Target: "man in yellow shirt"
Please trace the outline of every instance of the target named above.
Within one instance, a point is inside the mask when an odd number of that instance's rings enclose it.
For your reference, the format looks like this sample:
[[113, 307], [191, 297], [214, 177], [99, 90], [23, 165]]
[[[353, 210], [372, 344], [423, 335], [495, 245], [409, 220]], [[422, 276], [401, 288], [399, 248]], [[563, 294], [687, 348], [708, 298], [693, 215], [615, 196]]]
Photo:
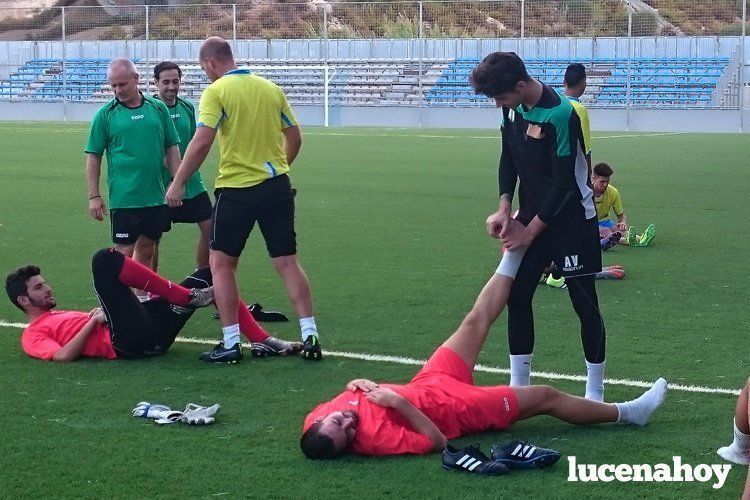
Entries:
[[589, 166], [591, 168], [591, 142], [590, 119], [587, 109], [579, 100], [585, 91], [587, 85], [585, 68], [583, 64], [577, 63], [569, 65], [566, 70], [563, 81], [564, 93], [569, 100], [580, 120], [584, 147], [584, 153]]
[[204, 91], [200, 99], [196, 133], [186, 151], [181, 165], [166, 195], [169, 206], [181, 206], [185, 183], [204, 161], [217, 134], [220, 142], [220, 159], [218, 175], [215, 184], [215, 201], [209, 261], [213, 277], [216, 302], [222, 325], [223, 340], [211, 351], [202, 354], [200, 359], [209, 362], [236, 363], [242, 359], [237, 312], [239, 296], [235, 273], [239, 257], [256, 222], [263, 234], [268, 252], [300, 319], [304, 359], [319, 360], [322, 355], [313, 313], [312, 296], [308, 279], [298, 260], [294, 227], [294, 191], [287, 174], [301, 147], [301, 132], [286, 97], [281, 89], [271, 82], [237, 67], [229, 43], [220, 37], [209, 37], [200, 47], [199, 62], [211, 83]]
[[[600, 238], [608, 238], [613, 233], [617, 232], [626, 234], [626, 238], [619, 239], [619, 243], [627, 245], [644, 247], [650, 245], [655, 236], [655, 226], [651, 223], [641, 235], [637, 235], [636, 227], [628, 226], [627, 218], [624, 212], [620, 195], [618, 190], [610, 184], [610, 179], [613, 174], [613, 170], [611, 166], [605, 163], [599, 163], [593, 167], [592, 180], [594, 191], [594, 200], [599, 224]], [[610, 212], [614, 212], [616, 219], [616, 223], [610, 219]]]

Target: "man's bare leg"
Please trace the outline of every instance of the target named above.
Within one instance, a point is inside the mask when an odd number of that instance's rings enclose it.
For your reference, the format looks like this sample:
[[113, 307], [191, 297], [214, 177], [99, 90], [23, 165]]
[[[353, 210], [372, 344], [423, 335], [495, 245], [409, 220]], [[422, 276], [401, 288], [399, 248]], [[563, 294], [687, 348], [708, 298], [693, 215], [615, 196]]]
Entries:
[[209, 266], [209, 242], [212, 229], [212, 223], [211, 218], [197, 223], [200, 232], [196, 250], [196, 267], [199, 268]]
[[513, 282], [513, 278], [498, 274], [493, 274], [478, 296], [470, 312], [466, 315], [458, 329], [441, 345], [450, 349], [462, 358], [469, 368], [473, 370], [479, 354], [488, 335], [490, 328], [506, 306], [509, 293]]
[[[308, 278], [299, 261], [297, 254], [272, 258], [272, 262], [284, 285], [299, 319], [301, 337], [303, 342], [309, 341], [307, 345], [311, 346], [318, 346], [315, 351], [320, 352], [318, 340], [320, 336], [318, 332], [313, 311], [313, 302], [311, 289]], [[320, 359], [316, 353], [315, 358]], [[304, 359], [310, 359], [306, 355]]]
[[[237, 327], [237, 339], [239, 339], [238, 315], [239, 293], [235, 274], [238, 261], [238, 258], [230, 256], [218, 250], [210, 250], [210, 266], [213, 279], [215, 300], [216, 306], [218, 310], [223, 331], [229, 327]], [[225, 332], [225, 340], [230, 341]], [[234, 345], [226, 345], [226, 342], [224, 347], [228, 348]]]
[[750, 386], [750, 379], [748, 379], [738, 398], [735, 409], [733, 428], [733, 440], [731, 444], [718, 449], [717, 453], [724, 459], [731, 462], [742, 465], [750, 465], [750, 429], [748, 413], [750, 412], [748, 393]]
[[[129, 244], [125, 245], [121, 244], [115, 244], [114, 247], [117, 251], [128, 257], [133, 258], [134, 248], [135, 248], [135, 244]], [[150, 267], [150, 263], [146, 266]]]
[[141, 235], [136, 242], [130, 255], [135, 261], [140, 263], [149, 268], [154, 269], [153, 264], [154, 254], [157, 242], [154, 240]]
[[548, 386], [530, 386], [513, 388], [519, 404], [519, 421], [538, 415], [549, 415], [569, 423], [577, 425], [583, 425], [610, 422], [627, 423], [638, 425], [647, 425], [651, 415], [663, 402], [666, 394], [667, 384], [665, 380], [660, 377], [652, 387], [638, 398], [629, 402], [609, 404], [578, 397], [557, 390]]

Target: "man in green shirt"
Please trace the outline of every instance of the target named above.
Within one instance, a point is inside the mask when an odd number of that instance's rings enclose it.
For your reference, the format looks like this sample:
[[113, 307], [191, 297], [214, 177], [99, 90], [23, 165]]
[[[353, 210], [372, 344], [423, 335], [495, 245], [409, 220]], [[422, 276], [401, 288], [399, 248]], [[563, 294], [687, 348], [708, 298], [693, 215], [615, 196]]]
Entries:
[[[164, 231], [169, 231], [172, 223], [194, 223], [198, 225], [200, 232], [196, 254], [196, 268], [209, 266], [209, 241], [211, 229], [212, 204], [200, 173], [196, 171], [189, 179], [185, 187], [185, 197], [180, 207], [169, 208], [169, 216]], [[179, 92], [181, 85], [182, 72], [178, 65], [169, 61], [162, 61], [154, 67], [154, 82], [158, 92], [154, 97], [162, 101], [167, 107], [180, 139], [179, 150], [182, 157], [196, 130], [195, 109], [192, 103], [180, 97]], [[163, 169], [162, 174], [165, 187], [169, 185], [172, 179], [170, 173], [167, 169]], [[158, 265], [158, 241], [152, 267], [156, 272]]]
[[[166, 106], [159, 100], [144, 95], [138, 91], [139, 75], [133, 62], [122, 57], [111, 60], [108, 69], [108, 81], [115, 95], [114, 99], [99, 109], [92, 121], [87, 146], [86, 175], [88, 187], [89, 213], [95, 220], [102, 221], [107, 213], [107, 206], [100, 193], [100, 180], [102, 156], [107, 154], [108, 196], [111, 219], [112, 239], [117, 250], [150, 267], [156, 242], [161, 237], [168, 211], [164, 202], [165, 190], [162, 174], [166, 164], [170, 171], [176, 172], [180, 163], [179, 138]], [[133, 254], [136, 241], [140, 241], [138, 256]]]

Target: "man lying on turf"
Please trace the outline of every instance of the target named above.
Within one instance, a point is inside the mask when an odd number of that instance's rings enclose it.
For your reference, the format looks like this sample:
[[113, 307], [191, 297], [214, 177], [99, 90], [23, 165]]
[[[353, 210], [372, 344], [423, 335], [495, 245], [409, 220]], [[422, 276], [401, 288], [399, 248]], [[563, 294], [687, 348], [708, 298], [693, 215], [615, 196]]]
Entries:
[[472, 377], [473, 369], [491, 326], [504, 307], [523, 252], [507, 251], [496, 272], [485, 286], [472, 309], [455, 332], [437, 350], [416, 376], [406, 385], [380, 384], [364, 379], [355, 379], [348, 383], [345, 391], [331, 401], [318, 405], [306, 418], [300, 444], [304, 454], [311, 459], [331, 459], [347, 451], [366, 455], [421, 454], [442, 450], [450, 439], [483, 431], [504, 429], [516, 421], [539, 415], [550, 415], [572, 424], [589, 424], [612, 422], [646, 425], [654, 411], [663, 403], [667, 387], [666, 381], [661, 378], [647, 391], [637, 399], [623, 403], [608, 404], [572, 396], [547, 386], [510, 387], [506, 386], [475, 386]]
[[[111, 359], [120, 358], [137, 358], [165, 353], [197, 307], [203, 307], [214, 302], [209, 268], [198, 269], [179, 285], [174, 284], [142, 265], [111, 248], [97, 251], [92, 260], [93, 284], [101, 306], [89, 312], [54, 310], [57, 304], [51, 288], [41, 275], [38, 267], [31, 265], [18, 268], [6, 277], [6, 291], [12, 303], [25, 313], [30, 324], [21, 335], [22, 349], [30, 356], [46, 360], [65, 362], [73, 361], [83, 356]], [[254, 356], [283, 355], [298, 352], [302, 344], [283, 341], [270, 336], [256, 323], [244, 305], [240, 304], [240, 330], [254, 343], [251, 352]], [[157, 294], [158, 298], [141, 304], [130, 287]]]

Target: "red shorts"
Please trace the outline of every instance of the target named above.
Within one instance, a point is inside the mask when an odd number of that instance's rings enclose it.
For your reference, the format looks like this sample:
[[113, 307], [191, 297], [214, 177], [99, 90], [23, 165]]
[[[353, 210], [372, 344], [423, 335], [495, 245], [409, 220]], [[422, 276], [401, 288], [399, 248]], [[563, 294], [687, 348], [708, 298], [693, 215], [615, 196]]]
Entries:
[[474, 386], [472, 371], [462, 358], [449, 348], [440, 347], [411, 381], [409, 385], [438, 387], [453, 400], [459, 400], [462, 404], [458, 404], [456, 409], [460, 412], [461, 434], [492, 429], [505, 429], [518, 419], [519, 411], [518, 401], [512, 388], [505, 386]]

